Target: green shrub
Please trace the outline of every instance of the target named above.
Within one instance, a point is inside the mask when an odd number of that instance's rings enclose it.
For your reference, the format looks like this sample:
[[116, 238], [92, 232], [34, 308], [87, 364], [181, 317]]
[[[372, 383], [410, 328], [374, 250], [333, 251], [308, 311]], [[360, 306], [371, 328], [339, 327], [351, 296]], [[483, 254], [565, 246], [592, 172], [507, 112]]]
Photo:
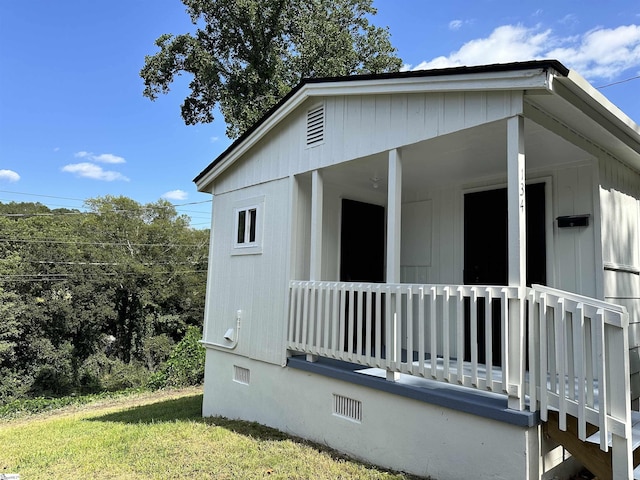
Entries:
[[51, 411], [71, 405], [82, 405], [103, 399], [117, 398], [141, 391], [140, 389], [132, 389], [115, 392], [106, 392], [95, 394], [80, 396], [69, 396], [54, 398], [48, 398], [40, 397], [14, 400], [4, 405], [0, 405], [0, 419], [9, 419], [16, 418], [47, 411]]
[[200, 343], [202, 336], [200, 329], [192, 326], [188, 328], [186, 333], [182, 340], [174, 347], [163, 369], [155, 374], [151, 376], [148, 386], [151, 388], [159, 388], [168, 387], [177, 388], [202, 384], [204, 377], [204, 370], [205, 350]]
[[34, 382], [32, 378], [8, 368], [0, 367], [0, 406], [8, 403], [14, 400], [27, 396], [30, 386]]
[[138, 362], [134, 361], [127, 363], [119, 360], [112, 360], [109, 371], [101, 376], [100, 383], [103, 390], [113, 392], [117, 391], [143, 387], [148, 384], [150, 376], [150, 372], [146, 369], [144, 365]]
[[43, 344], [43, 356], [36, 365], [34, 373], [34, 380], [30, 387], [30, 395], [36, 397], [42, 396], [44, 397], [68, 395], [74, 391], [75, 387], [75, 376], [72, 363], [73, 347], [70, 342], [65, 342], [55, 347], [47, 340]]
[[154, 371], [166, 362], [170, 355], [174, 346], [174, 341], [166, 334], [161, 334], [155, 336], [147, 337], [143, 340], [142, 347], [143, 351], [144, 361], [149, 370]]

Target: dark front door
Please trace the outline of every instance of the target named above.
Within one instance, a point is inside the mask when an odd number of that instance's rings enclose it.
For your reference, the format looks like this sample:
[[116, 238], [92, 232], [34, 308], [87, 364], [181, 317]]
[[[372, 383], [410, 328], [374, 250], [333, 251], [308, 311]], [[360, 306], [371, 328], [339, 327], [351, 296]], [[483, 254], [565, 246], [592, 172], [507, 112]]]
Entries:
[[342, 199], [340, 278], [341, 281], [358, 282], [384, 282], [385, 209], [381, 206], [350, 200]]
[[[507, 188], [464, 194], [464, 283], [468, 285], [508, 285], [508, 255]], [[546, 284], [545, 183], [539, 183], [526, 186], [526, 209], [527, 279], [527, 284], [537, 283]], [[492, 364], [501, 365], [501, 349], [500, 300], [494, 300], [492, 307]], [[480, 299], [477, 304], [478, 360], [483, 363], [486, 356], [486, 350], [484, 340], [487, 324], [484, 299]], [[465, 311], [465, 330], [469, 333], [470, 325], [470, 304], [467, 300]], [[465, 337], [465, 360], [470, 360], [470, 337], [467, 333]]]
[[[384, 282], [385, 278], [385, 209], [381, 206], [351, 200], [343, 199], [342, 204], [341, 233], [340, 280], [347, 282]], [[372, 311], [372, 319], [371, 332], [367, 332], [364, 324], [361, 334], [361, 345], [365, 345], [366, 334], [371, 334], [372, 345], [375, 345], [376, 322], [380, 322], [380, 331], [384, 333], [384, 319], [375, 319], [375, 311]], [[352, 331], [346, 331], [344, 342], [345, 351], [355, 352], [357, 347], [357, 326], [355, 322]], [[361, 293], [364, 307], [363, 315], [366, 316], [368, 308], [375, 304], [375, 293], [371, 294], [372, 298], [367, 298], [367, 293]], [[344, 306], [347, 320], [349, 317], [349, 312], [355, 305], [358, 300], [358, 292], [351, 298], [347, 298], [347, 302]], [[386, 299], [382, 298], [383, 306]]]

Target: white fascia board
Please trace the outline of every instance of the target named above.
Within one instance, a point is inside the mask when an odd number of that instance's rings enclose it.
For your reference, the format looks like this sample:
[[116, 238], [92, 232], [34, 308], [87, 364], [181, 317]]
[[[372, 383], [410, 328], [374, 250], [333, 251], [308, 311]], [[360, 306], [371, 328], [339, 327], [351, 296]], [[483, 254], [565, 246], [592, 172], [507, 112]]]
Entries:
[[556, 87], [552, 88], [555, 92], [577, 107], [584, 113], [600, 124], [604, 128], [619, 139], [626, 143], [628, 147], [640, 153], [640, 126], [576, 72], [570, 71], [566, 78], [559, 78], [555, 80], [563, 87]]
[[284, 104], [267, 119], [250, 135], [202, 178], [196, 184], [198, 191], [207, 191], [211, 182], [242, 156], [278, 124], [307, 99], [313, 97], [367, 95], [375, 94], [436, 93], [471, 91], [529, 90], [549, 90], [554, 72], [539, 68], [532, 69], [460, 74], [354, 80], [318, 82], [310, 82], [304, 85]]
[[547, 73], [542, 68], [533, 70], [478, 73], [436, 76], [414, 77], [401, 78], [392, 80], [382, 79], [321, 83], [309, 85], [314, 88], [311, 96], [340, 96], [378, 94], [428, 93], [439, 93], [469, 91], [488, 91], [534, 89], [549, 89], [549, 81]]
[[307, 91], [309, 86], [305, 85], [265, 121], [250, 135], [220, 162], [216, 165], [203, 177], [196, 184], [198, 191], [205, 192], [208, 190], [207, 186], [218, 176], [234, 163], [237, 159], [241, 157], [283, 119], [286, 117], [309, 97]]

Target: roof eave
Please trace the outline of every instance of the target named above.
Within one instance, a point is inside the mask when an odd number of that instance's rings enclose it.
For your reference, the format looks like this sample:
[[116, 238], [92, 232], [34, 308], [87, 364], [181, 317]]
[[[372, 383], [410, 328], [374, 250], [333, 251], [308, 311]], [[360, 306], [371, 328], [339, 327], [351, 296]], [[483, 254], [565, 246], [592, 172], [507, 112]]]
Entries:
[[[640, 126], [635, 122], [600, 92], [576, 72], [570, 71], [566, 78], [556, 79], [557, 84], [551, 88], [556, 93], [579, 109], [629, 148], [640, 155]], [[639, 165], [634, 165], [637, 169]], [[639, 158], [636, 162], [640, 162]]]
[[510, 64], [462, 67], [434, 70], [304, 80], [219, 156], [193, 180], [200, 192], [210, 192], [212, 183], [215, 179], [269, 132], [277, 124], [310, 97], [374, 94], [394, 94], [424, 92], [441, 92], [489, 90], [526, 90], [541, 89], [550, 90], [550, 75], [566, 75], [570, 71], [557, 61], [533, 61]]

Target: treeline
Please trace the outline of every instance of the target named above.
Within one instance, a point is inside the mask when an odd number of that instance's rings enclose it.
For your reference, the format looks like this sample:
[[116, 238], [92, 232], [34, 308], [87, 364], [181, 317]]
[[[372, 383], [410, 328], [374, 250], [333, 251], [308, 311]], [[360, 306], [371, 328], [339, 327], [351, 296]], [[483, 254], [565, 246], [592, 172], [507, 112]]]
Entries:
[[198, 344], [203, 318], [209, 231], [190, 228], [188, 216], [178, 214], [174, 206], [163, 200], [143, 206], [130, 198], [107, 196], [86, 201], [84, 211], [69, 209], [51, 209], [39, 203], [0, 203], [0, 405], [19, 398], [87, 393], [141, 386], [192, 383], [202, 377], [202, 352]]

